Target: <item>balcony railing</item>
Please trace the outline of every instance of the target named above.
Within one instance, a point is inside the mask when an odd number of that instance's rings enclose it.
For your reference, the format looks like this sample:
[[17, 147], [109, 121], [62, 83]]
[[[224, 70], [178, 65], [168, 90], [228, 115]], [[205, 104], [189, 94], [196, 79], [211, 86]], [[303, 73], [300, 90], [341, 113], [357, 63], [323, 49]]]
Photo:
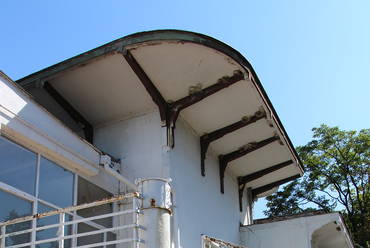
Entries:
[[[136, 248], [140, 242], [144, 243], [146, 242], [138, 237], [138, 228], [145, 230], [145, 227], [139, 225], [139, 215], [143, 213], [138, 209], [138, 203], [139, 193], [130, 193], [128, 194], [87, 203], [55, 210], [47, 212], [6, 221], [0, 223], [1, 230], [0, 241], [0, 248], [8, 248], [29, 247], [33, 248], [54, 247], [64, 248], [75, 247], [132, 247]], [[94, 207], [100, 206], [106, 204], [111, 204], [115, 202], [122, 206], [123, 199], [125, 202], [125, 206], [131, 208], [127, 210], [116, 211], [112, 213], [94, 215]], [[59, 215], [59, 222], [47, 225], [38, 225], [40, 219]], [[85, 218], [77, 215], [69, 221], [66, 220], [73, 215], [73, 211], [78, 211], [82, 210], [90, 216]], [[55, 235], [49, 235], [46, 239], [38, 240], [37, 233], [44, 232], [50, 234], [51, 232]], [[117, 223], [109, 226], [100, 224], [109, 218], [116, 221], [110, 221], [110, 223]], [[29, 226], [33, 228], [24, 228]]]

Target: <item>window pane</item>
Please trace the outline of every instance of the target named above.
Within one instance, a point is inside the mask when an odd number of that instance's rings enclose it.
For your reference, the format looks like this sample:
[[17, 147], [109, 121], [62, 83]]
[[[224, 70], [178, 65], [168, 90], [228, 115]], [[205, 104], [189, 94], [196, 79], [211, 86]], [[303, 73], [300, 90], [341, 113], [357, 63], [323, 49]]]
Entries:
[[28, 193], [34, 195], [35, 189], [35, 179], [36, 171], [37, 155], [11, 142], [0, 136], [0, 181], [10, 185]]
[[[78, 191], [77, 204], [89, 203], [96, 200], [100, 200], [105, 198], [112, 197], [112, 194], [95, 185], [80, 177], [79, 176], [78, 183]], [[112, 203], [102, 205], [79, 210], [77, 212], [78, 215], [84, 217], [88, 217], [106, 214], [112, 212]], [[105, 227], [112, 227], [112, 217], [102, 219], [94, 220], [93, 221]]]
[[39, 185], [39, 198], [54, 204], [59, 207], [67, 207], [72, 205], [73, 199], [73, 188], [74, 174], [68, 171], [48, 160], [42, 157], [40, 162]]
[[[97, 234], [93, 235], [85, 236], [77, 238], [77, 245], [80, 246], [91, 244], [93, 244], [103, 242], [104, 238], [103, 234]], [[82, 233], [96, 231], [97, 229], [87, 225], [83, 223], [79, 223], [78, 226], [78, 233]], [[103, 246], [99, 246], [95, 248], [100, 248]]]
[[[56, 227], [54, 228], [46, 229], [39, 231], [36, 232], [36, 241], [43, 240], [52, 238], [56, 238], [58, 235], [58, 228]], [[59, 223], [59, 214], [51, 216], [42, 218], [41, 218], [37, 220], [37, 227], [45, 226]], [[51, 248], [58, 247], [59, 245], [58, 241], [53, 241], [55, 242], [50, 242], [36, 245], [36, 248]], [[38, 205], [38, 213], [48, 212], [49, 211], [53, 210], [53, 208], [47, 206], [40, 203]], [[71, 225], [67, 226], [65, 226], [65, 235], [71, 235]], [[64, 241], [64, 247], [71, 247], [71, 241], [72, 240], [68, 239]], [[73, 220], [73, 216], [66, 215], [66, 217], [65, 222]]]
[[[32, 211], [32, 203], [22, 199], [8, 193], [4, 191], [0, 190], [0, 221], [4, 221], [26, 216], [31, 215]], [[14, 245], [19, 244], [25, 243], [30, 241], [30, 233], [13, 236], [6, 238], [6, 246]], [[6, 226], [6, 233], [10, 233], [18, 231], [25, 230], [31, 228], [31, 221], [26, 221], [28, 222], [23, 222]]]

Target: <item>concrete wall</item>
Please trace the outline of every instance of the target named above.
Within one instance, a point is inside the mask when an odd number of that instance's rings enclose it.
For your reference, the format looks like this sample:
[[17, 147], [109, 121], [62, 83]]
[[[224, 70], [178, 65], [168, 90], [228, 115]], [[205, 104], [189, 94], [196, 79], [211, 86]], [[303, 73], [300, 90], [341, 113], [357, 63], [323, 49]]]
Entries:
[[[293, 247], [307, 248], [316, 247], [353, 247], [353, 246], [346, 228], [339, 213], [332, 213], [328, 214], [323, 214], [305, 217], [294, 218], [285, 220], [268, 223], [251, 225], [240, 228], [242, 241], [242, 245], [248, 247], [252, 247], [269, 248], [274, 247], [278, 248]], [[313, 238], [318, 241], [318, 244], [313, 244], [316, 242], [312, 242]]]
[[156, 177], [163, 178], [162, 165], [161, 126], [161, 121], [158, 112], [153, 112], [125, 120], [119, 121], [94, 129], [94, 145], [103, 151], [108, 153], [113, 156], [121, 159], [121, 174], [132, 182], [135, 182], [135, 179], [139, 178], [143, 179], [147, 178]]
[[[206, 173], [205, 177], [201, 177], [200, 160], [200, 154], [199, 137], [183, 119], [179, 118], [176, 125], [175, 134], [175, 147], [170, 153], [172, 186], [176, 191], [176, 200], [174, 208], [175, 215], [172, 220], [173, 232], [173, 242], [176, 241], [176, 233], [180, 234], [180, 243], [181, 247], [201, 247], [201, 236], [202, 234], [221, 239], [234, 243], [240, 244], [240, 235], [238, 229], [240, 221], [245, 221], [245, 212], [240, 213], [239, 209], [238, 186], [236, 178], [228, 170], [225, 176], [225, 193], [221, 195], [220, 190], [219, 168], [217, 156], [209, 148], [206, 161]], [[243, 198], [243, 209], [246, 210], [246, 195]], [[174, 230], [177, 222], [178, 230]]]
[[[172, 186], [176, 193], [173, 196], [174, 202], [173, 213], [171, 217], [171, 241], [173, 246], [177, 243], [182, 247], [200, 247], [202, 234], [226, 240], [233, 243], [240, 243], [239, 222], [246, 224], [251, 220], [246, 218], [247, 196], [243, 196], [243, 206], [244, 212], [240, 213], [239, 208], [238, 187], [236, 176], [227, 170], [225, 177], [225, 194], [220, 193], [219, 167], [217, 156], [209, 147], [206, 162], [206, 176], [202, 178], [200, 168], [200, 156], [199, 137], [183, 119], [179, 117], [175, 131], [175, 148], [171, 149], [166, 146], [166, 127], [162, 128], [158, 110], [132, 118], [111, 123], [94, 128], [94, 146], [101, 150], [121, 159], [122, 163], [120, 173], [132, 182], [139, 178], [172, 178]], [[18, 131], [36, 145], [43, 142], [38, 136], [32, 136], [29, 127], [33, 127], [38, 132], [56, 141], [56, 153], [64, 146], [68, 148], [71, 153], [76, 153], [80, 158], [91, 162], [89, 168], [86, 164], [86, 170], [91, 169], [91, 174], [80, 172], [77, 167], [85, 166], [74, 160], [75, 167], [69, 165], [67, 160], [65, 166], [114, 194], [119, 194], [118, 181], [108, 175], [98, 167], [100, 152], [79, 137], [48, 112], [36, 103], [3, 74], [1, 74], [0, 99], [0, 120], [4, 134], [7, 127]], [[36, 152], [42, 153], [46, 151], [48, 142], [45, 147]], [[30, 124], [27, 128], [22, 128], [22, 122]]]

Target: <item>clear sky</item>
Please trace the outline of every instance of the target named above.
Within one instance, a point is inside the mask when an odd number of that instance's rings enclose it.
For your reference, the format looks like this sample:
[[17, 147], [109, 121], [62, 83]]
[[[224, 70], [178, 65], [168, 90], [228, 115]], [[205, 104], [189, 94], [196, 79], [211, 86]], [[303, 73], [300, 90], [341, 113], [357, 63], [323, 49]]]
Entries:
[[[311, 128], [324, 123], [347, 130], [358, 130], [369, 127], [370, 118], [368, 109], [370, 98], [369, 74], [370, 70], [370, 1], [365, 0], [344, 1], [340, 0], [310, 1], [285, 0], [241, 1], [143, 1], [100, 1], [92, 0], [34, 1], [0, 0], [0, 69], [10, 77], [15, 80], [89, 50], [132, 33], [157, 29], [178, 29], [198, 32], [218, 39], [228, 44], [243, 54], [252, 65], [278, 114], [290, 138], [295, 146], [304, 145], [312, 139]], [[262, 217], [261, 213], [264, 203], [260, 201], [256, 205], [257, 218]]]

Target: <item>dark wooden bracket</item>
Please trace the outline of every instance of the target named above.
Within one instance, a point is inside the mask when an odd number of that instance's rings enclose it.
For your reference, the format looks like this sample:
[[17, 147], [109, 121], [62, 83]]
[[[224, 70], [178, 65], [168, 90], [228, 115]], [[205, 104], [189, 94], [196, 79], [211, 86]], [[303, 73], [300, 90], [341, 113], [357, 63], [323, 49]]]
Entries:
[[122, 48], [117, 51], [121, 53], [137, 76], [145, 87], [148, 93], [149, 93], [153, 100], [159, 108], [159, 110], [162, 122], [162, 126], [167, 126], [167, 145], [173, 148], [174, 146], [174, 132], [176, 121], [179, 115], [180, 111], [227, 87], [239, 81], [244, 80], [244, 76], [242, 72], [238, 70], [234, 71], [233, 76], [225, 76], [219, 79], [216, 84], [210, 86], [204, 89], [200, 89], [192, 91], [189, 90], [189, 96], [183, 98], [176, 101], [166, 101], [155, 86], [151, 80], [147, 75], [140, 65], [129, 51], [123, 48]]
[[175, 128], [176, 121], [179, 115], [180, 111], [192, 105], [197, 103], [205, 98], [214, 94], [223, 89], [228, 87], [233, 84], [242, 80], [244, 80], [244, 76], [242, 72], [238, 70], [233, 72], [233, 76], [225, 76], [222, 78], [218, 79], [217, 83], [210, 86], [209, 87], [192, 92], [189, 91], [189, 96], [183, 98], [174, 102], [170, 101], [167, 103], [168, 109], [168, 113], [167, 117], [168, 122], [167, 126], [169, 130], [168, 141], [170, 147], [174, 147], [174, 137], [173, 132]]
[[246, 184], [257, 179], [275, 171], [285, 167], [291, 164], [293, 164], [293, 161], [291, 160], [287, 160], [289, 161], [286, 161], [270, 167], [256, 172], [242, 177], [238, 177], [239, 198], [240, 213], [241, 211], [242, 213], [242, 200], [244, 189]]
[[58, 91], [55, 90], [49, 82], [45, 82], [43, 86], [43, 87], [54, 100], [64, 109], [77, 124], [82, 128], [84, 132], [85, 138], [89, 143], [93, 144], [93, 128], [91, 124], [69, 103], [64, 99], [62, 95], [60, 95]]
[[225, 155], [220, 155], [219, 158], [220, 182], [221, 190], [222, 195], [224, 192], [224, 179], [225, 171], [229, 162], [244, 156], [265, 146], [275, 141], [280, 140], [278, 135], [275, 132], [274, 136], [259, 142], [251, 142], [235, 151], [227, 154]]
[[277, 181], [272, 183], [258, 188], [252, 190], [252, 195], [253, 199], [258, 195], [269, 190], [273, 189], [273, 188], [278, 186], [296, 179], [302, 176], [299, 174], [293, 176]]
[[200, 137], [201, 159], [201, 173], [204, 178], [205, 175], [205, 165], [206, 153], [210, 143], [216, 140], [221, 138], [225, 135], [256, 122], [257, 121], [263, 118], [266, 118], [266, 113], [262, 106], [260, 109], [252, 116], [246, 116], [242, 117], [240, 121], [237, 122], [217, 130], [210, 133], [204, 135]]
[[142, 83], [151, 97], [155, 104], [158, 106], [161, 119], [163, 124], [166, 124], [166, 111], [167, 105], [165, 100], [153, 83], [139, 64], [129, 51], [128, 51], [124, 49], [122, 51], [123, 58], [124, 57], [129, 65]]

